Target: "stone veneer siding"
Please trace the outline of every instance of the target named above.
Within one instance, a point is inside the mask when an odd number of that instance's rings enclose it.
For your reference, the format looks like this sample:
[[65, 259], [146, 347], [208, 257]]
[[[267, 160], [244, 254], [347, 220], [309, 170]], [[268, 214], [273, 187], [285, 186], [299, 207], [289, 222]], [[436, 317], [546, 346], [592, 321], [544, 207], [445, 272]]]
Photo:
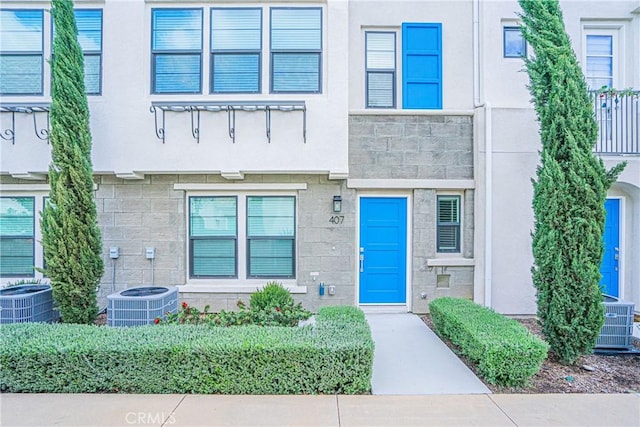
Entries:
[[[175, 183], [202, 183], [235, 184], [219, 175], [148, 175], [142, 180], [124, 180], [111, 175], [95, 176], [97, 212], [103, 239], [105, 270], [99, 293], [101, 304], [112, 291], [111, 280], [114, 262], [108, 256], [109, 246], [120, 247], [120, 258], [115, 261], [115, 290], [151, 284], [151, 262], [145, 258], [145, 247], [155, 247], [154, 284], [159, 285], [181, 285], [187, 281], [187, 226], [186, 192], [174, 189]], [[365, 115], [350, 116], [349, 147], [350, 178], [377, 179], [473, 179], [472, 116], [420, 115]], [[326, 175], [246, 175], [242, 183], [306, 183], [308, 188], [297, 193], [297, 285], [307, 287], [307, 294], [296, 294], [295, 298], [313, 311], [322, 305], [355, 304], [356, 264], [356, 213], [357, 191], [347, 187], [344, 181], [327, 179]], [[473, 293], [473, 267], [428, 267], [427, 260], [436, 258], [435, 246], [437, 189], [413, 189], [412, 272], [412, 311], [420, 313], [428, 311], [428, 301], [439, 296], [450, 295], [472, 298]], [[248, 300], [249, 293], [181, 293], [181, 299], [200, 308], [210, 304], [211, 310], [234, 309], [238, 299]], [[473, 220], [474, 190], [459, 191], [463, 201], [462, 258], [473, 258]], [[331, 224], [333, 195], [342, 195], [344, 223]], [[336, 295], [318, 296], [319, 281], [336, 286]], [[7, 184], [34, 184], [2, 175], [0, 182]], [[449, 275], [449, 288], [437, 287], [438, 275]], [[311, 279], [310, 272], [320, 272], [316, 282]], [[426, 301], [419, 297], [424, 291], [427, 295]]]
[[[145, 258], [145, 247], [155, 247], [156, 253], [153, 277], [155, 285], [183, 285], [187, 279], [187, 210], [186, 191], [173, 189], [175, 183], [201, 183], [236, 184], [217, 175], [148, 175], [142, 180], [124, 180], [111, 175], [99, 175], [94, 178], [97, 185], [96, 198], [99, 225], [102, 231], [103, 251], [105, 270], [99, 291], [100, 306], [106, 306], [106, 296], [112, 293], [112, 275], [115, 262], [115, 291], [137, 286], [150, 285], [152, 280], [151, 261]], [[354, 191], [346, 189], [344, 181], [327, 180], [326, 175], [247, 175], [240, 183], [306, 183], [308, 188], [297, 192], [297, 231], [296, 240], [297, 252], [296, 265], [298, 286], [307, 286], [307, 294], [294, 294], [295, 299], [302, 302], [309, 309], [315, 311], [322, 305], [354, 305], [355, 219]], [[181, 293], [180, 299], [200, 308], [210, 304], [212, 311], [235, 309], [238, 298], [248, 302], [250, 293]], [[340, 225], [329, 222], [332, 213], [332, 197], [342, 193], [344, 222]], [[319, 296], [318, 285], [320, 281], [336, 287], [336, 294]], [[18, 180], [2, 175], [0, 182], [7, 184], [33, 184], [33, 181]], [[120, 248], [120, 257], [114, 261], [109, 258], [109, 249], [112, 245]], [[309, 272], [320, 272], [314, 283]], [[35, 250], [42, 250], [38, 244]]]
[[[471, 115], [388, 114], [382, 111], [378, 114], [351, 114], [349, 124], [349, 178], [360, 179], [385, 179], [391, 181], [398, 179], [470, 180], [474, 178], [473, 161], [473, 128]], [[408, 278], [412, 284], [412, 311], [419, 313], [428, 312], [428, 301], [441, 296], [456, 296], [472, 298], [474, 268], [470, 266], [458, 266], [430, 267], [426, 264], [429, 259], [462, 257], [472, 259], [474, 240], [474, 189], [440, 192], [436, 189], [416, 189], [412, 190], [412, 277]], [[462, 254], [436, 254], [436, 198], [439, 193], [460, 194], [462, 203]], [[449, 275], [449, 287], [437, 287], [438, 275]], [[428, 299], [421, 299], [421, 293], [426, 293]], [[393, 193], [390, 189], [384, 194]]]
[[[185, 191], [172, 189], [175, 183], [205, 183], [234, 184], [218, 175], [152, 175], [145, 178], [144, 182], [126, 181], [109, 176], [100, 177], [97, 199], [105, 250], [110, 246], [120, 246], [122, 255], [118, 262], [123, 264], [117, 271], [120, 275], [120, 288], [150, 283], [151, 277], [150, 262], [144, 258], [144, 249], [147, 245], [156, 247], [155, 285], [185, 284], [187, 277], [187, 204]], [[336, 225], [330, 223], [332, 195], [341, 193], [342, 181], [331, 181], [319, 175], [247, 175], [241, 183], [306, 183], [308, 188], [297, 193], [296, 278], [298, 286], [307, 286], [307, 294], [296, 294], [295, 298], [314, 312], [320, 305], [355, 304], [353, 269], [354, 255], [354, 207], [347, 202], [343, 204], [344, 224]], [[248, 300], [250, 293], [181, 293], [181, 299], [201, 308], [209, 304], [212, 311], [235, 309], [238, 299]], [[336, 286], [336, 295], [319, 297], [317, 287], [320, 281]], [[310, 272], [320, 272], [315, 283], [311, 280]], [[103, 283], [109, 280], [110, 275], [106, 273]]]

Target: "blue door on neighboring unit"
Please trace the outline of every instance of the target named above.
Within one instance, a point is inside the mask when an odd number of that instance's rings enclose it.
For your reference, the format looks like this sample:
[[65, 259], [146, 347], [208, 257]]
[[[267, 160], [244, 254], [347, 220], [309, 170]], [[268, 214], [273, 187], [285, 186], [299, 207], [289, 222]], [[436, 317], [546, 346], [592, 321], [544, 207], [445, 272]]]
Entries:
[[362, 197], [360, 201], [360, 236], [359, 259], [359, 304], [400, 304], [406, 302], [406, 269], [407, 223], [407, 198], [378, 197]]
[[605, 226], [603, 238], [604, 242], [604, 254], [600, 272], [602, 276], [601, 285], [604, 293], [615, 297], [619, 296], [619, 215], [620, 201], [617, 199], [607, 199], [605, 203], [606, 215]]

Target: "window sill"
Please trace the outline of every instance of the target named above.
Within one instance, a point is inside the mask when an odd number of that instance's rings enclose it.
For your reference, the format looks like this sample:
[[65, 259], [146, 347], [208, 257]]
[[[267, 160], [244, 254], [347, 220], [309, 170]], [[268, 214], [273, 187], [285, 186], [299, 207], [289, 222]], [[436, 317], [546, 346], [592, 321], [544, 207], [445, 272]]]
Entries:
[[447, 267], [470, 266], [475, 266], [475, 258], [437, 258], [435, 259], [427, 259], [427, 267]]
[[380, 116], [378, 115], [409, 116], [473, 116], [474, 112], [471, 108], [470, 110], [464, 109], [402, 109], [400, 106], [395, 108], [379, 108], [353, 109], [349, 110], [349, 115], [361, 115]]
[[[180, 293], [242, 293], [250, 294], [255, 292], [258, 289], [263, 287], [266, 282], [262, 282], [258, 285], [246, 283], [240, 283], [236, 285], [232, 284], [214, 284], [210, 283], [196, 284], [192, 284], [178, 285], [177, 288]], [[307, 294], [307, 286], [299, 286], [295, 284], [290, 285], [283, 282], [283, 286], [288, 289], [291, 294]]]

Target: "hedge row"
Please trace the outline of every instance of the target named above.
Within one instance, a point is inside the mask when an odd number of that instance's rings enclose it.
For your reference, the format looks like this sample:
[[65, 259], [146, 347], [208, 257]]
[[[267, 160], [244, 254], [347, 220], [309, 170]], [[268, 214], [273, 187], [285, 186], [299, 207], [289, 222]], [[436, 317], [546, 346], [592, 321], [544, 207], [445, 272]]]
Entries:
[[369, 392], [374, 348], [369, 327], [362, 312], [354, 307], [327, 307], [320, 310], [316, 317], [316, 325], [299, 328], [244, 326], [226, 328], [194, 325], [157, 325], [127, 328], [118, 328], [65, 324], [14, 324], [3, 326], [0, 331], [3, 344], [0, 348], [0, 390], [7, 392], [51, 392], [74, 393], [109, 392], [132, 393], [276, 394], [353, 394]]
[[521, 323], [464, 299], [444, 297], [432, 301], [429, 305], [431, 315], [437, 333], [451, 340], [477, 367], [479, 372], [489, 383], [507, 386], [524, 385], [540, 368], [547, 355], [549, 345], [532, 334]]

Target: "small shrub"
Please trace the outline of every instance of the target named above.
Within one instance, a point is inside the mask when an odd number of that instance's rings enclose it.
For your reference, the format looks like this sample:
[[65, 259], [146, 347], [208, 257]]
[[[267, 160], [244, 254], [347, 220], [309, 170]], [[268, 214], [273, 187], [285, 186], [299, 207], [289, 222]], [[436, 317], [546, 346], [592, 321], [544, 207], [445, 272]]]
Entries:
[[299, 321], [308, 319], [311, 315], [300, 303], [295, 304], [288, 290], [275, 282], [271, 282], [263, 289], [251, 295], [251, 304], [248, 308], [242, 301], [238, 301], [238, 311], [228, 311], [222, 310], [218, 313], [208, 313], [209, 306], [206, 306], [203, 312], [183, 302], [180, 310], [176, 313], [168, 313], [164, 322], [157, 318], [154, 323], [177, 324], [206, 324], [214, 326], [235, 326], [246, 325], [269, 326], [297, 326]]
[[516, 321], [465, 299], [444, 297], [432, 301], [429, 306], [433, 322], [437, 333], [451, 340], [477, 367], [479, 372], [489, 383], [505, 386], [524, 385], [540, 368], [548, 353], [548, 345], [532, 334], [522, 325]]
[[281, 308], [294, 305], [294, 301], [289, 291], [279, 283], [274, 281], [272, 282], [268, 282], [264, 288], [252, 294], [250, 300], [250, 306], [252, 310], [264, 310], [279, 307]]

